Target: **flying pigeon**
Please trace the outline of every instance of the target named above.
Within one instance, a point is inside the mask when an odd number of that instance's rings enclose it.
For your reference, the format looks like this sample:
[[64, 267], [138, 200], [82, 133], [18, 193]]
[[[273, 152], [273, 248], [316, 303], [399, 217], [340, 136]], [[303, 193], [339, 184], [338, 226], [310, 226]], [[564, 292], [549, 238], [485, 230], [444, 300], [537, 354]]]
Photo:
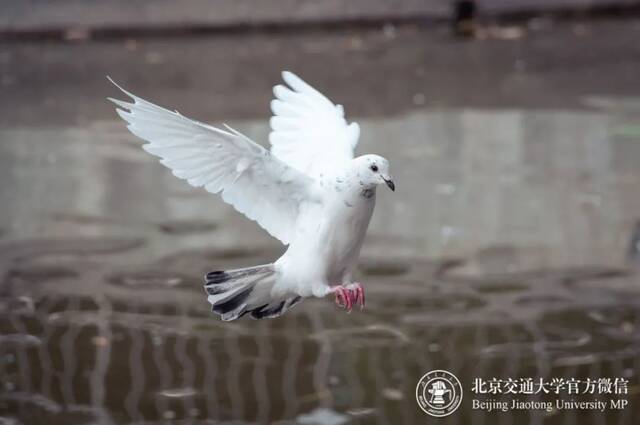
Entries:
[[377, 155], [353, 156], [360, 134], [359, 124], [346, 122], [342, 105], [337, 105], [293, 73], [285, 71], [281, 74], [285, 84], [273, 87], [270, 151], [230, 127], [219, 128], [194, 120], [151, 103], [124, 90], [109, 78], [133, 103], [109, 98], [121, 109], [115, 109], [132, 133], [147, 142], [142, 148], [154, 155], [179, 178], [215, 194], [220, 193], [224, 201], [258, 224], [289, 248], [275, 263], [231, 270], [213, 271], [205, 276], [205, 287], [212, 310], [226, 322], [248, 314], [255, 319], [278, 317], [307, 297], [323, 297], [332, 293], [338, 305], [350, 311], [356, 305], [365, 306], [363, 285], [351, 280], [375, 205], [377, 185], [384, 184], [395, 191], [387, 159]]

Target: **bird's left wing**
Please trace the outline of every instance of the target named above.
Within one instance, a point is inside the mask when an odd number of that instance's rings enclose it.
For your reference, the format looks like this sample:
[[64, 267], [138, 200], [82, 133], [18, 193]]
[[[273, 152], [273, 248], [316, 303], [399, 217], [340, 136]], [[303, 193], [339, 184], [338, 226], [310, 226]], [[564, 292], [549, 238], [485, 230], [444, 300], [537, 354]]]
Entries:
[[116, 111], [128, 124], [128, 130], [148, 143], [142, 147], [150, 153], [161, 158], [160, 162], [172, 170], [173, 174], [196, 187], [203, 187], [212, 194], [222, 192], [223, 200], [257, 223], [285, 244], [290, 243], [301, 204], [309, 199], [313, 183], [312, 179], [282, 162], [265, 149], [245, 136], [228, 127], [227, 131], [193, 120], [144, 100], [115, 85], [132, 99], [133, 103], [110, 99], [121, 108]]

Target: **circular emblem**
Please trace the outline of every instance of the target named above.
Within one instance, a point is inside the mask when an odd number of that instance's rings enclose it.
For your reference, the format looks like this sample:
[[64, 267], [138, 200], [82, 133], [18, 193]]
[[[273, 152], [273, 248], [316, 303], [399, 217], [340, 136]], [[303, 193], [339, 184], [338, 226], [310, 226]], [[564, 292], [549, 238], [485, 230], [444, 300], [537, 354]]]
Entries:
[[416, 399], [418, 404], [423, 411], [428, 414], [435, 417], [443, 417], [452, 413], [460, 406], [462, 399], [462, 387], [457, 377], [448, 371], [440, 370], [434, 370], [425, 374], [419, 381], [416, 388]]

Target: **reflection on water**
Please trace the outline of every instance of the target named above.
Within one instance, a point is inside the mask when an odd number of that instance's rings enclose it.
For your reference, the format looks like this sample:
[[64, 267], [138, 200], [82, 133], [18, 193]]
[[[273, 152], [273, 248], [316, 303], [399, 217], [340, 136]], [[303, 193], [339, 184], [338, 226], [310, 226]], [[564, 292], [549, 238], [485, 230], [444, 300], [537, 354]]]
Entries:
[[[0, 423], [32, 424], [193, 423], [425, 423], [429, 420], [418, 408], [414, 396], [416, 382], [427, 371], [438, 368], [455, 372], [468, 393], [475, 378], [542, 377], [622, 377], [629, 379], [630, 407], [620, 412], [559, 411], [545, 412], [524, 411], [500, 417], [500, 423], [633, 423], [640, 413], [640, 294], [635, 267], [624, 263], [635, 221], [639, 217], [640, 139], [630, 131], [640, 118], [621, 108], [597, 112], [545, 111], [415, 111], [404, 116], [362, 121], [364, 132], [361, 149], [389, 157], [398, 186], [396, 193], [381, 192], [359, 270], [368, 290], [366, 311], [344, 314], [328, 300], [309, 300], [277, 320], [221, 322], [209, 314], [200, 279], [207, 270], [256, 264], [276, 258], [283, 249], [258, 228], [211, 195], [187, 187], [140, 150], [119, 123], [96, 123], [87, 128], [0, 129]], [[469, 393], [459, 410], [442, 423], [495, 423], [496, 415], [471, 410]], [[257, 139], [265, 139], [264, 123], [238, 122], [236, 126]]]

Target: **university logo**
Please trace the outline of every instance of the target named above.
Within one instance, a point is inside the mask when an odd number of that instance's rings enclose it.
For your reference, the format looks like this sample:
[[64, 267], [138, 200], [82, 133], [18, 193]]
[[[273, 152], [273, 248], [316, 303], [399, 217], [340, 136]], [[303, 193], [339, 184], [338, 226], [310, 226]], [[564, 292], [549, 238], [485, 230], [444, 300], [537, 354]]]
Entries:
[[426, 413], [435, 417], [444, 417], [454, 412], [461, 404], [463, 394], [460, 382], [455, 375], [447, 371], [441, 370], [428, 371], [419, 381], [416, 388], [416, 399], [421, 409]]

